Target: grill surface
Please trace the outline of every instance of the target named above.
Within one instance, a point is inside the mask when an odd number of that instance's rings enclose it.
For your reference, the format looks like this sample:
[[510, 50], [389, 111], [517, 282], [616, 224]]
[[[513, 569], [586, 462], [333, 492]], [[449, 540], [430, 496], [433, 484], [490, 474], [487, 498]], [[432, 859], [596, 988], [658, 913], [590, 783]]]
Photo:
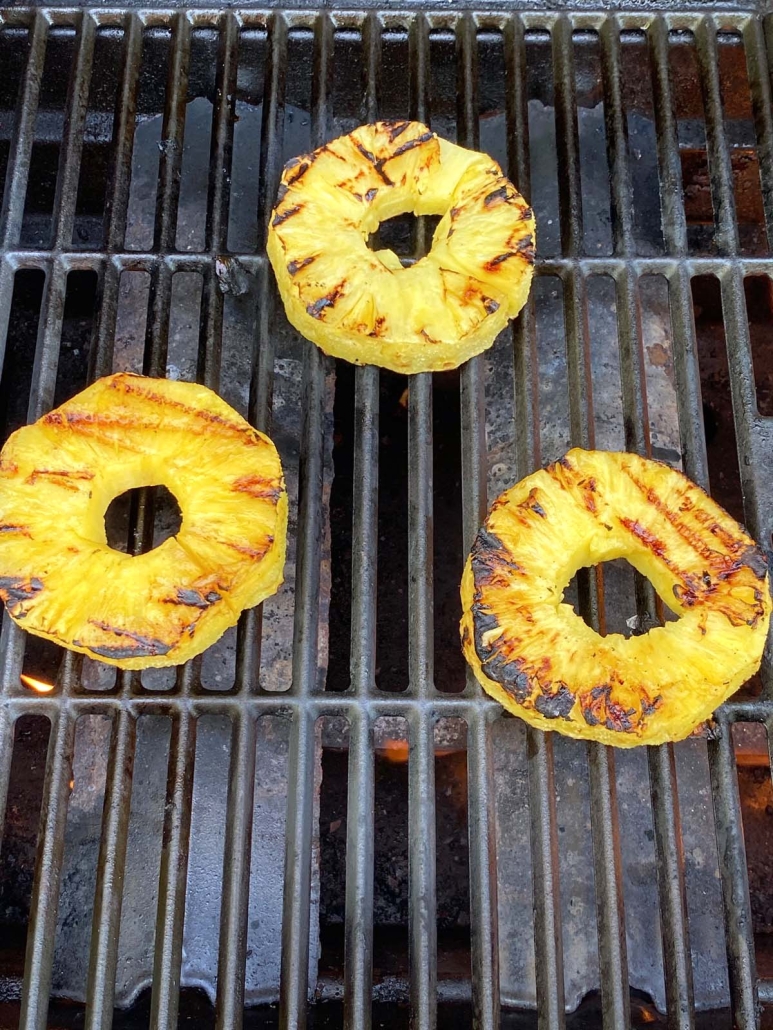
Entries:
[[[516, 788], [528, 795], [529, 842], [518, 840], [533, 887], [533, 963], [537, 1013], [523, 1023], [562, 1027], [566, 1005], [564, 958], [572, 953], [562, 926], [562, 897], [574, 889], [563, 865], [557, 804], [570, 744], [519, 727], [517, 735], [471, 679], [450, 693], [445, 660], [435, 645], [435, 598], [449, 566], [454, 577], [491, 496], [570, 442], [591, 447], [599, 432], [593, 343], [602, 329], [591, 301], [599, 276], [609, 285], [618, 369], [619, 442], [641, 454], [660, 444], [659, 412], [649, 412], [642, 294], [651, 276], [666, 285], [665, 318], [671, 351], [675, 454], [693, 480], [709, 486], [692, 281], [715, 276], [721, 298], [743, 519], [769, 551], [773, 530], [773, 418], [762, 417], [756, 391], [745, 281], [772, 271], [767, 242], [773, 230], [773, 119], [766, 38], [772, 28], [759, 12], [481, 13], [11, 9], [0, 13], [0, 41], [9, 57], [0, 90], [19, 92], [15, 116], [0, 125], [6, 179], [0, 216], [0, 338], [9, 338], [3, 396], [5, 431], [38, 417], [79, 385], [64, 336], [68, 297], [75, 273], [98, 276], [95, 323], [81, 378], [102, 376], [117, 367], [190, 376], [231, 394], [257, 427], [278, 435], [283, 457], [297, 471], [293, 588], [261, 613], [248, 613], [221, 660], [233, 662], [233, 685], [216, 691], [195, 660], [172, 679], [122, 674], [102, 682], [97, 667], [61, 651], [43, 655], [4, 617], [0, 639], [0, 812], [5, 811], [18, 720], [33, 713], [51, 721], [21, 990], [21, 1027], [46, 1027], [48, 1018], [78, 720], [87, 715], [109, 716], [84, 1021], [90, 1029], [110, 1025], [114, 1005], [134, 777], [146, 789], [154, 769], [134, 771], [141, 725], [147, 716], [168, 718], [168, 767], [163, 805], [150, 1008], [152, 1026], [176, 1026], [188, 892], [195, 771], [209, 759], [201, 719], [223, 716], [228, 759], [220, 912], [209, 929], [217, 941], [215, 1011], [218, 1028], [241, 1025], [252, 904], [261, 905], [253, 843], [264, 716], [277, 716], [289, 731], [279, 1009], [264, 1025], [306, 1025], [310, 981], [314, 987], [320, 718], [344, 717], [348, 770], [342, 1007], [329, 1006], [331, 1024], [363, 1029], [372, 1023], [376, 757], [382, 717], [401, 717], [408, 727], [408, 931], [407, 997], [413, 1027], [432, 1028], [438, 1023], [437, 870], [446, 843], [436, 838], [436, 721], [461, 719], [466, 726], [470, 964], [460, 996], [463, 1025], [500, 1026], [497, 841], [506, 809], [494, 804], [497, 749], [519, 747], [524, 773]], [[341, 691], [327, 681], [331, 456], [334, 443], [333, 365], [288, 330], [277, 304], [262, 245], [283, 161], [378, 114], [425, 119], [465, 146], [479, 147], [483, 135], [543, 217], [534, 297], [511, 332], [456, 379], [422, 375], [407, 381], [407, 664], [402, 691], [381, 689], [376, 601], [382, 608], [383, 569], [396, 561], [379, 521], [380, 413], [386, 377], [370, 367], [353, 372], [350, 656]], [[739, 1027], [755, 1027], [759, 1000], [773, 1000], [773, 981], [758, 981], [732, 730], [737, 723], [771, 724], [773, 704], [769, 653], [756, 692], [727, 703], [718, 714], [709, 739], [682, 745], [708, 754], [732, 1018]], [[588, 783], [600, 1003], [588, 1017], [614, 1027], [632, 1025], [615, 754], [591, 744], [579, 757]], [[696, 1024], [693, 972], [701, 942], [691, 948], [677, 785], [691, 810], [690, 779], [679, 774], [674, 748], [651, 749], [647, 755], [662, 948], [662, 985], [670, 1027]], [[635, 45], [647, 56], [662, 234], [642, 214], [622, 69], [626, 46]], [[738, 144], [721, 69], [720, 51], [728, 43], [744, 48], [762, 225], [756, 237], [744, 232]], [[704, 117], [702, 198], [711, 200], [696, 234], [694, 191], [687, 189], [684, 135], [691, 123], [672, 55], [681, 43], [695, 58]], [[439, 405], [457, 405], [461, 438], [461, 511], [433, 513], [433, 474], [442, 477], [437, 448], [432, 454]], [[20, 270], [45, 272], [32, 369], [13, 356]], [[237, 195], [235, 158], [239, 119], [258, 135], [258, 121], [239, 102], [257, 97], [259, 144], [251, 143], [256, 194]], [[530, 138], [540, 129], [536, 104], [554, 112], [555, 167], [560, 171], [533, 183]], [[153, 77], [167, 75], [156, 167], [140, 167], [133, 156], [150, 118]], [[200, 276], [200, 331], [175, 324], [177, 274]], [[108, 156], [102, 217], [82, 200], [100, 139]], [[197, 97], [212, 101], [208, 169], [200, 146], [185, 145]], [[129, 513], [131, 547], [151, 545], [155, 512], [148, 492]], [[578, 576], [579, 605], [596, 627], [604, 623], [600, 578]], [[179, 218], [189, 160], [207, 204], [197, 220]], [[27, 200], [54, 151], [48, 212], [41, 221]], [[223, 287], [246, 293], [254, 334], [236, 328]], [[610, 183], [604, 211], [582, 173], [587, 152], [601, 160], [601, 181]], [[562, 352], [557, 371], [546, 387], [544, 329], [553, 319]], [[500, 74], [505, 103], [500, 134], [486, 125], [491, 81]], [[117, 61], [114, 116], [98, 95], [110, 45]], [[19, 683], [21, 672], [55, 671], [53, 694], [35, 695]], [[443, 541], [455, 517], [462, 528], [458, 554], [444, 558]], [[288, 354], [302, 368], [301, 384], [286, 389], [281, 382]], [[638, 613], [655, 612], [647, 584], [635, 583]], [[578, 96], [603, 113], [603, 123], [578, 117]], [[148, 292], [128, 302], [129, 277], [142, 274]], [[441, 991], [441, 1025], [451, 1025], [453, 992]], [[238, 263], [224, 276], [215, 261], [233, 251]], [[420, 254], [429, 238], [418, 222], [411, 245]], [[499, 855], [501, 867], [518, 874], [518, 855]], [[553, 96], [535, 95], [541, 67]], [[589, 41], [601, 76], [582, 57]], [[145, 334], [131, 319], [148, 309]], [[564, 411], [566, 440], [552, 424]], [[348, 80], [345, 54], [358, 53]], [[707, 820], [703, 845], [716, 846]]]

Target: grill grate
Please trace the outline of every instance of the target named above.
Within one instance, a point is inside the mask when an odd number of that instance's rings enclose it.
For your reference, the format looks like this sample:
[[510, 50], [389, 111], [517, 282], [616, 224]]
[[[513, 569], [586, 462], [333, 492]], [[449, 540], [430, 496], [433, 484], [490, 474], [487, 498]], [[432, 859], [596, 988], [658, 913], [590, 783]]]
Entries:
[[[430, 119], [431, 32], [450, 34], [456, 55], [458, 143], [480, 145], [479, 35], [501, 35], [506, 75], [507, 160], [512, 178], [530, 196], [528, 37], [546, 34], [552, 51], [561, 254], [539, 257], [537, 276], [560, 279], [563, 295], [571, 443], [592, 447], [595, 436], [587, 284], [596, 275], [614, 280], [625, 446], [645, 454], [651, 449], [639, 291], [644, 276], [667, 280], [683, 469], [703, 486], [709, 479], [691, 287], [695, 276], [716, 276], [721, 292], [745, 520], [751, 532], [769, 549], [773, 530], [773, 420], [758, 415], [744, 284], [746, 276], [770, 276], [771, 258], [745, 254], [739, 239], [733, 149], [727, 137], [718, 51], [723, 33], [740, 34], [745, 50], [768, 240], [773, 239], [773, 120], [766, 39], [772, 24], [753, 12], [496, 13], [96, 10], [16, 9], [0, 12], [0, 29], [26, 37], [26, 60], [8, 152], [0, 227], [0, 339], [7, 337], [17, 271], [40, 268], [45, 277], [27, 418], [35, 420], [55, 403], [68, 275], [81, 269], [98, 273], [99, 299], [88, 376], [112, 372], [122, 273], [149, 275], [148, 319], [142, 369], [153, 376], [166, 374], [174, 275], [189, 271], [201, 276], [201, 323], [195, 363], [198, 380], [219, 388], [225, 311], [215, 260], [227, 253], [240, 47], [246, 31], [266, 33], [257, 220], [261, 250], [234, 255], [258, 284], [248, 417], [260, 428], [272, 432], [277, 303], [262, 244], [283, 161], [287, 77], [310, 76], [310, 143], [316, 146], [339, 131], [331, 96], [336, 31], [361, 36], [365, 70], [361, 109], [346, 115], [371, 120], [381, 111], [383, 35], [397, 26], [408, 32], [408, 114]], [[318, 718], [343, 715], [350, 725], [343, 1025], [365, 1029], [371, 1022], [374, 876], [374, 720], [399, 715], [409, 725], [409, 1000], [413, 1026], [427, 1029], [437, 1024], [435, 724], [440, 717], [460, 717], [467, 725], [472, 1019], [481, 1029], [500, 1026], [496, 840], [492, 727], [499, 713], [471, 679], [457, 695], [436, 689], [434, 663], [432, 376], [418, 375], [408, 384], [408, 685], [399, 695], [377, 689], [376, 634], [380, 373], [371, 367], [355, 371], [350, 688], [342, 693], [325, 692], [326, 461], [331, 442], [328, 393], [333, 367], [316, 348], [304, 344], [291, 685], [279, 694], [260, 685], [262, 616], [248, 612], [238, 627], [234, 689], [218, 694], [202, 686], [200, 660], [186, 666], [166, 693], [146, 688], [138, 674], [120, 672], [114, 688], [100, 694], [82, 685], [80, 658], [63, 652], [55, 692], [35, 697], [20, 685], [26, 639], [5, 617], [0, 638], [0, 812], [5, 810], [16, 719], [31, 712], [46, 715], [51, 728], [21, 1002], [21, 1027], [47, 1026], [76, 721], [89, 712], [113, 717], [92, 925], [85, 1021], [88, 1028], [108, 1026], [113, 1014], [137, 720], [147, 714], [167, 716], [171, 727], [153, 967], [151, 1024], [177, 1025], [198, 719], [217, 713], [230, 719], [231, 743], [217, 973], [216, 1026], [240, 1026], [244, 1009], [258, 718], [273, 713], [291, 720], [279, 1024], [302, 1028], [307, 1020]], [[761, 696], [724, 705], [708, 749], [722, 887], [730, 994], [735, 1026], [755, 1027], [758, 986], [732, 731], [735, 722], [772, 723], [770, 655], [766, 656]], [[554, 745], [550, 736], [527, 731], [537, 1008], [541, 1027], [562, 1027], [565, 1007]], [[591, 744], [588, 759], [603, 1025], [632, 1025], [614, 754]], [[648, 751], [669, 1026], [693, 1027], [695, 1008], [674, 749], [665, 746]], [[651, 66], [665, 251], [648, 257], [637, 245], [630, 148], [621, 81], [621, 33], [644, 33]], [[693, 34], [700, 72], [715, 230], [710, 253], [701, 257], [690, 247], [668, 46], [674, 33]], [[105, 203], [103, 248], [80, 249], [72, 244], [98, 32], [120, 33], [121, 59]], [[145, 33], [171, 32], [152, 248], [132, 251], [125, 246]], [[21, 243], [47, 49], [54, 32], [73, 27], [76, 39], [64, 110], [49, 247]], [[576, 63], [576, 33], [597, 33], [610, 185], [612, 254], [597, 257], [586, 252]], [[176, 249], [194, 34], [203, 29], [218, 34], [203, 251]], [[487, 508], [486, 357], [468, 363], [460, 378], [462, 518], [465, 550]], [[541, 462], [537, 350], [538, 318], [533, 298], [513, 329], [515, 474], [525, 475]], [[604, 619], [598, 580], [579, 580], [580, 602], [597, 628]], [[134, 540], [144, 547], [153, 539], [153, 503], [147, 494], [135, 511]], [[290, 40], [299, 30], [313, 35], [305, 65], [290, 67]], [[639, 612], [656, 610], [646, 584], [636, 584]], [[421, 222], [413, 237], [417, 254], [429, 243]], [[758, 998], [773, 1000], [773, 981], [763, 980]]]

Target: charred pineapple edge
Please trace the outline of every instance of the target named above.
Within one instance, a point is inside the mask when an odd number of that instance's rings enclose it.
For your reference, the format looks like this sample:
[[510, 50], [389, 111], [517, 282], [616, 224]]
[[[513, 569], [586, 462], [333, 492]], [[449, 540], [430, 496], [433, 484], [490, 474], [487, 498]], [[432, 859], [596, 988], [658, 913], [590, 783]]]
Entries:
[[[605, 727], [544, 716], [532, 706], [526, 711], [521, 703], [498, 682], [486, 675], [477, 647], [473, 609], [478, 596], [473, 572], [471, 552], [465, 563], [460, 588], [463, 615], [460, 621], [462, 651], [476, 679], [486, 692], [506, 710], [536, 728], [546, 732], [555, 731], [571, 738], [597, 742], [619, 748], [628, 748], [674, 742], [687, 738], [703, 723], [709, 720], [715, 710], [759, 670], [765, 649], [773, 606], [770, 575], [765, 571], [762, 591], [764, 616], [755, 639], [757, 645], [746, 662], [728, 677], [727, 688], [719, 698], [715, 694], [693, 707], [690, 719], [684, 719], [682, 727], [675, 733], [659, 730], [657, 725], [646, 729], [642, 735], [622, 733]], [[692, 488], [737, 527], [738, 536], [751, 542], [756, 560], [767, 568], [767, 559], [764, 553], [740, 525], [722, 510], [705, 491], [678, 470], [654, 459], [647, 459], [653, 465], [660, 465], [687, 481]], [[534, 479], [544, 472], [544, 467], [502, 493], [498, 501], [513, 489]], [[489, 516], [475, 540], [485, 533]], [[579, 706], [579, 697], [575, 697], [571, 707]]]

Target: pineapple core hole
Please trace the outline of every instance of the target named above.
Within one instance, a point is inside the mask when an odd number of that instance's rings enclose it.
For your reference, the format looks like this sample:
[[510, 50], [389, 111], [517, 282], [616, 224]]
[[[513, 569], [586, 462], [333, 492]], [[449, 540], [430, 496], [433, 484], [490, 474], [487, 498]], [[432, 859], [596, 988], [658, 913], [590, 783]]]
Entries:
[[[419, 218], [410, 211], [382, 221], [379, 226], [378, 232], [369, 236], [368, 245], [375, 252], [386, 250], [393, 252], [398, 258], [408, 258], [420, 256], [417, 252]], [[439, 216], [427, 215], [422, 218], [425, 227], [424, 250], [429, 251], [435, 229], [440, 220]]]
[[164, 485], [157, 485], [128, 490], [114, 498], [110, 503], [105, 513], [105, 528], [108, 545], [112, 548], [127, 553], [130, 549], [130, 531], [137, 523], [137, 517], [143, 503], [150, 503], [153, 514], [153, 531], [152, 546], [156, 547], [179, 532], [182, 521], [182, 517], [179, 505], [173, 494]]
[[641, 635], [665, 621], [675, 621], [678, 617], [665, 604], [657, 603], [657, 611], [638, 616], [635, 593], [635, 569], [622, 557], [592, 567], [581, 568], [571, 580], [564, 593], [564, 602], [571, 605], [577, 615], [592, 627], [592, 620], [588, 617], [589, 591], [595, 577], [595, 569], [602, 570], [603, 593], [599, 593], [599, 604], [603, 596], [602, 635], [615, 633], [628, 637]]

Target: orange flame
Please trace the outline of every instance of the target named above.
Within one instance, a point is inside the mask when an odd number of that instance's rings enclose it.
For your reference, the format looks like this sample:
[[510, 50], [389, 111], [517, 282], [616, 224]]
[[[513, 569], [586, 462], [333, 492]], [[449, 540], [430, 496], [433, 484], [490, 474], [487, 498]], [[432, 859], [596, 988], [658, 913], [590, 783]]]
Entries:
[[389, 761], [398, 764], [407, 762], [409, 757], [409, 744], [406, 740], [398, 739], [386, 739], [382, 745], [384, 757]]
[[44, 694], [52, 692], [54, 689], [54, 684], [47, 683], [26, 675], [21, 675], [20, 680], [23, 685], [39, 693]]

